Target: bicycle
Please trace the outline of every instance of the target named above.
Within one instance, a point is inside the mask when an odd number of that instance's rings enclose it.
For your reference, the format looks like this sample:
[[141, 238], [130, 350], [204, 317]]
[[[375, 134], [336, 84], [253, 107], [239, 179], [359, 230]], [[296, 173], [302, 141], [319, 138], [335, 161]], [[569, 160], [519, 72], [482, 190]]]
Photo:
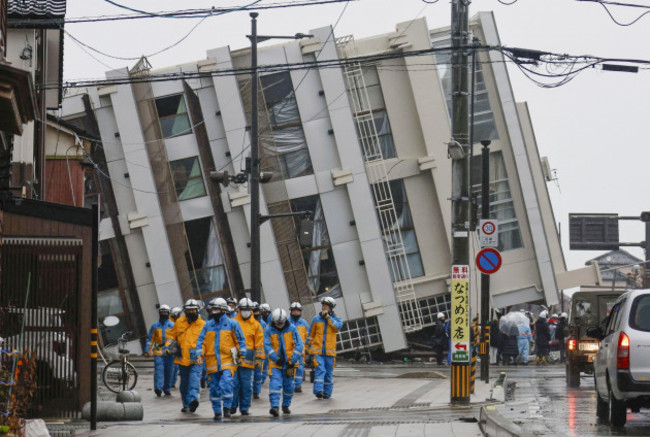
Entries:
[[120, 358], [112, 361], [106, 365], [102, 371], [102, 382], [111, 392], [118, 393], [121, 391], [131, 390], [136, 386], [138, 375], [134, 366], [128, 361], [127, 357], [130, 351], [124, 347], [128, 341], [127, 338], [133, 332], [126, 332], [117, 339]]

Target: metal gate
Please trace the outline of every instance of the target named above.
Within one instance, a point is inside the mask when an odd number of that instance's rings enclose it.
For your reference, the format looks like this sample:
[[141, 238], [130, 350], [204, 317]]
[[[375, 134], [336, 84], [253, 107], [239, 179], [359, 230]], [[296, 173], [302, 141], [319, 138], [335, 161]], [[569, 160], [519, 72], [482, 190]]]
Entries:
[[73, 238], [31, 238], [3, 237], [1, 252], [0, 310], [3, 319], [0, 325], [0, 336], [4, 337], [6, 345], [19, 351], [29, 350], [36, 353], [38, 387], [31, 415], [41, 417], [51, 416], [64, 417], [76, 416], [80, 410], [78, 373], [79, 359], [80, 312], [78, 307], [81, 276], [82, 240]]

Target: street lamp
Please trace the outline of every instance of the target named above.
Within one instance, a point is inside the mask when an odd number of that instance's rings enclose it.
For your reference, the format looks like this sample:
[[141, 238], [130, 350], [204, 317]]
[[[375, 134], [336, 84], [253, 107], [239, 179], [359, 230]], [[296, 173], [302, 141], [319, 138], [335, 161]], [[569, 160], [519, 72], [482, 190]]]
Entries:
[[251, 35], [247, 36], [251, 42], [251, 149], [250, 187], [251, 209], [251, 293], [251, 299], [259, 302], [261, 298], [261, 265], [260, 242], [260, 226], [262, 222], [260, 212], [259, 185], [261, 181], [259, 150], [258, 117], [258, 76], [257, 43], [271, 39], [298, 39], [314, 36], [306, 34], [298, 33], [292, 36], [273, 36], [257, 34], [257, 12], [250, 13], [251, 21]]

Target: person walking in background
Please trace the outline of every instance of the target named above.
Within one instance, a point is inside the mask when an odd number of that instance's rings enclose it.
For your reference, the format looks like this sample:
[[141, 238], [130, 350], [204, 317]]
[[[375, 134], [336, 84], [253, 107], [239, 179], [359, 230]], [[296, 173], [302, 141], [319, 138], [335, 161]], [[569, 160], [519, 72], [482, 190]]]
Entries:
[[215, 298], [210, 303], [210, 319], [203, 328], [197, 340], [197, 361], [199, 365], [205, 363], [206, 370], [210, 387], [210, 398], [214, 415], [213, 420], [220, 420], [222, 416], [222, 402], [223, 404], [223, 417], [230, 417], [231, 406], [233, 397], [233, 375], [237, 369], [236, 359], [246, 355], [246, 342], [239, 324], [227, 316], [229, 309], [227, 302], [222, 298]]
[[[264, 369], [268, 369], [268, 358], [265, 357], [263, 360], [255, 362], [254, 376], [253, 393], [253, 399], [260, 399], [261, 388], [265, 379]], [[260, 306], [258, 302], [253, 302], [253, 314], [255, 318], [260, 324], [263, 332], [266, 328], [267, 324], [261, 315], [260, 310]]]
[[157, 397], [160, 397], [163, 392], [167, 396], [171, 395], [170, 391], [174, 362], [173, 357], [163, 353], [163, 349], [166, 344], [169, 332], [175, 324], [169, 319], [170, 315], [170, 307], [164, 304], [159, 306], [158, 310], [159, 314], [159, 320], [152, 325], [149, 331], [145, 348], [145, 356], [154, 356], [154, 391]]
[[180, 384], [180, 390], [183, 406], [180, 412], [195, 412], [199, 404], [199, 389], [201, 374], [201, 363], [197, 363], [197, 358], [196, 343], [205, 323], [205, 321], [199, 316], [200, 302], [194, 299], [190, 299], [185, 302], [183, 308], [185, 315], [178, 319], [169, 333], [168, 343], [175, 342], [179, 353], [175, 359], [175, 363], [179, 364]]
[[314, 395], [319, 399], [328, 399], [332, 396], [333, 388], [333, 371], [336, 354], [337, 334], [340, 330], [343, 324], [341, 319], [335, 316], [333, 310], [336, 305], [336, 301], [331, 297], [324, 297], [321, 301], [321, 313], [317, 314], [311, 322], [308, 340], [309, 346], [309, 353], [315, 357], [317, 363], [313, 388]]
[[565, 340], [567, 333], [567, 312], [562, 312], [559, 317], [558, 322], [556, 329], [556, 338], [558, 342], [560, 354], [560, 363], [565, 363], [566, 358], [565, 357]]
[[272, 312], [271, 321], [264, 333], [264, 348], [269, 361], [270, 379], [269, 388], [270, 414], [274, 417], [279, 417], [280, 400], [282, 400], [282, 411], [285, 416], [291, 414], [290, 408], [295, 386], [294, 376], [301, 360], [304, 346], [296, 327], [287, 320], [287, 311], [277, 308]]
[[530, 342], [532, 338], [532, 334], [531, 332], [530, 325], [528, 321], [517, 324], [519, 334], [517, 339], [518, 347], [519, 352], [517, 361], [523, 365], [527, 365], [528, 364], [530, 349]]
[[[298, 302], [293, 302], [290, 306], [290, 315], [289, 320], [296, 328], [304, 344], [306, 344], [308, 336], [309, 326], [305, 319], [301, 317], [302, 311], [302, 305]], [[295, 393], [302, 393], [302, 384], [304, 376], [305, 361], [304, 358], [305, 352], [303, 349], [303, 357], [300, 362], [300, 366], [296, 369], [295, 382]]]
[[501, 332], [499, 328], [499, 321], [501, 317], [501, 313], [498, 309], [494, 311], [495, 317], [490, 323], [490, 362], [498, 366], [500, 361], [503, 361], [503, 357], [501, 356], [503, 349], [502, 340], [502, 336]]
[[538, 320], [535, 323], [535, 340], [536, 346], [537, 364], [547, 364], [549, 359], [549, 349], [550, 333], [547, 320], [548, 318], [548, 312], [545, 310], [540, 312]]
[[444, 353], [448, 346], [449, 340], [447, 333], [445, 329], [445, 317], [444, 313], [440, 312], [437, 315], [437, 319], [434, 328], [432, 341], [433, 345], [433, 349], [435, 354], [437, 365], [443, 365]]
[[245, 340], [246, 352], [239, 364], [234, 377], [233, 400], [230, 411], [231, 414], [235, 414], [238, 406], [242, 416], [248, 415], [253, 392], [254, 372], [256, 367], [262, 367], [256, 363], [261, 363], [265, 357], [264, 348], [264, 333], [260, 324], [253, 315], [253, 301], [247, 298], [242, 298], [238, 305], [238, 314], [232, 319], [239, 324], [243, 333]]
[[[170, 381], [170, 388], [175, 388], [178, 376], [179, 369], [179, 365], [174, 362], [174, 357], [171, 357], [172, 365], [172, 373]], [[172, 307], [170, 313], [170, 320], [175, 323], [182, 314], [182, 308], [178, 307]]]

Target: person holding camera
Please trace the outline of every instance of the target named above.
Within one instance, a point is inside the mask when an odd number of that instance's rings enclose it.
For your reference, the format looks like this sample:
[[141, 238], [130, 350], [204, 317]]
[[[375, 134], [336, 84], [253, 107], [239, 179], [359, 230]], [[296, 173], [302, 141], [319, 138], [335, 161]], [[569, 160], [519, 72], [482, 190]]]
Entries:
[[333, 371], [336, 354], [337, 334], [340, 330], [343, 324], [341, 318], [336, 317], [333, 310], [336, 305], [336, 301], [331, 297], [324, 297], [321, 301], [321, 313], [317, 314], [312, 321], [309, 332], [308, 339], [308, 353], [312, 355], [316, 361], [315, 376], [313, 388], [313, 392], [318, 399], [328, 399], [332, 396], [333, 388]]

